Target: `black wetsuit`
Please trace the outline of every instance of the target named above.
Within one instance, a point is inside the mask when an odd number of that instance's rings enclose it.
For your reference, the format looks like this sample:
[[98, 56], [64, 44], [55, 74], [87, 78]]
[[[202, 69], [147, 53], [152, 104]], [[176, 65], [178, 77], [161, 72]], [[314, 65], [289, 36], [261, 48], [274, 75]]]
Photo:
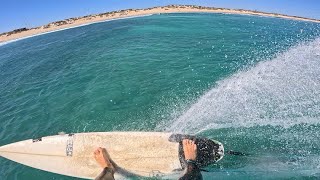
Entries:
[[108, 167], [106, 168], [104, 168], [102, 172], [94, 179], [97, 180], [114, 180], [114, 178], [113, 174], [114, 174], [112, 169]]
[[201, 171], [199, 168], [195, 163], [192, 163], [188, 162], [187, 165], [185, 172], [185, 173], [181, 178], [180, 176], [179, 180], [202, 180], [202, 176]]
[[[195, 164], [196, 163], [188, 163], [186, 168], [185, 173], [182, 177], [179, 178], [179, 180], [202, 180], [202, 176], [200, 170]], [[114, 180], [113, 171], [111, 168], [105, 168], [100, 174], [99, 176], [94, 179], [96, 180]]]

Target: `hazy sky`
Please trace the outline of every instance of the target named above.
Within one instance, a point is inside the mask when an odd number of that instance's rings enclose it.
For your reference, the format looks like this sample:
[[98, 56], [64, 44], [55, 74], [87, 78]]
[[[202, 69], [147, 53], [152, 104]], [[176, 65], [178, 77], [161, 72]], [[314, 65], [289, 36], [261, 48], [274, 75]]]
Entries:
[[54, 21], [61, 20], [72, 17], [84, 16], [85, 15], [122, 9], [135, 8], [142, 8], [172, 4], [190, 4], [229, 8], [237, 8], [279, 13], [320, 19], [320, 0], [1, 0], [0, 13], [0, 32], [4, 32], [23, 27], [34, 27], [46, 24]]

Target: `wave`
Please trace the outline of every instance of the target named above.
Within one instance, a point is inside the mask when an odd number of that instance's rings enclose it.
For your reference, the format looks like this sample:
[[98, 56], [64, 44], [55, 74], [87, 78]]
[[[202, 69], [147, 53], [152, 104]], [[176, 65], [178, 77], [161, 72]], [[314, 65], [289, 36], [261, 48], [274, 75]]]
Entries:
[[255, 66], [247, 70], [243, 70], [217, 83], [217, 85], [202, 96], [188, 109], [179, 117], [173, 120], [166, 130], [169, 131], [187, 133], [198, 133], [210, 129], [237, 127], [243, 127], [262, 126], [269, 125], [273, 126], [290, 127], [297, 124], [319, 124], [320, 110], [320, 37], [310, 42], [304, 42], [284, 52], [277, 55], [274, 59], [260, 62]]

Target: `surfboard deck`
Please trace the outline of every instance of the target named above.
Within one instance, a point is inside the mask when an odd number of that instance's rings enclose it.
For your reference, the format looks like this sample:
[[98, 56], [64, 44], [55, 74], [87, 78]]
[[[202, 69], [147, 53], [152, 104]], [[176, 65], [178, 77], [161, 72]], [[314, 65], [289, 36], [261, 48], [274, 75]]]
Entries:
[[99, 175], [102, 170], [95, 161], [93, 154], [94, 150], [99, 147], [106, 148], [112, 160], [115, 164], [116, 168], [115, 179], [124, 179], [131, 176], [154, 177], [172, 177], [181, 174], [182, 168], [179, 158], [179, 143], [168, 140], [173, 133], [149, 132], [95, 132], [93, 133], [83, 133], [59, 135], [44, 137], [37, 139], [31, 139], [14, 143], [0, 147], [0, 155], [11, 160], [31, 167], [59, 174], [76, 177], [89, 179], [93, 179]]

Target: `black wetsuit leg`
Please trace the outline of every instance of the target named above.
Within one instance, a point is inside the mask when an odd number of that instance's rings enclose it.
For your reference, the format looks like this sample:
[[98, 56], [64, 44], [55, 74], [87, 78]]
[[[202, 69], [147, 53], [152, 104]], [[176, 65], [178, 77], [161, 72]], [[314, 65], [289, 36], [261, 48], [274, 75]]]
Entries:
[[[203, 179], [202, 176], [200, 169], [194, 164], [192, 163], [188, 163], [187, 166], [185, 174], [181, 177], [180, 176], [179, 180], [201, 180]], [[94, 179], [96, 180], [114, 180], [113, 171], [111, 168], [104, 168], [102, 172]]]
[[187, 165], [185, 174], [181, 177], [180, 176], [179, 180], [200, 180], [204, 179], [202, 177], [201, 170], [193, 163], [188, 163]]
[[99, 176], [94, 179], [96, 180], [114, 180], [114, 178], [113, 174], [114, 174], [112, 169], [108, 167], [106, 168], [104, 168], [102, 172], [98, 175]]

